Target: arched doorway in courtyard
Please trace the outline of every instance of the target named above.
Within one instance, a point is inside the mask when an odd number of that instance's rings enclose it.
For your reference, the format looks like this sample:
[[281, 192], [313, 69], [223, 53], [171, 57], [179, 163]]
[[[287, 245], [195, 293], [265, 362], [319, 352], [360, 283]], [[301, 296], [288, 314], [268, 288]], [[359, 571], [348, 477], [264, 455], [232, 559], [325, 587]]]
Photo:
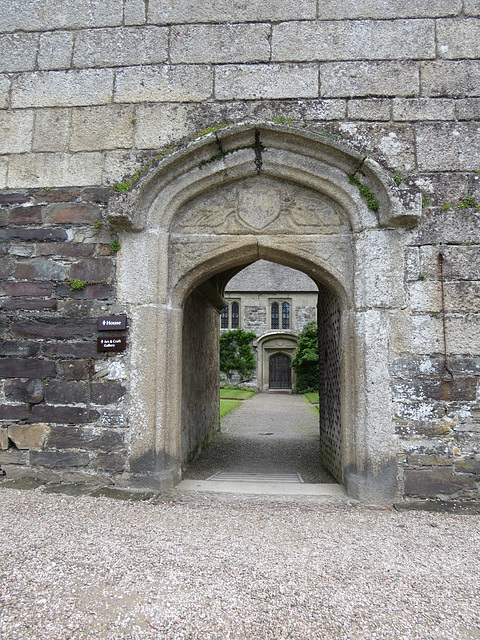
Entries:
[[[334, 378], [327, 372], [327, 388], [333, 378], [341, 401], [325, 403], [326, 415], [339, 416], [341, 438], [327, 433], [331, 446], [323, 452], [337, 463], [337, 473], [350, 495], [363, 499], [391, 500], [397, 491], [396, 437], [393, 429], [389, 365], [389, 315], [403, 306], [403, 261], [404, 225], [412, 222], [419, 212], [403, 203], [394, 184], [377, 164], [343, 145], [307, 131], [267, 125], [244, 125], [225, 129], [168, 158], [146, 176], [133, 191], [111, 203], [110, 220], [120, 231], [122, 248], [118, 264], [119, 299], [128, 304], [132, 321], [130, 337], [130, 392], [135, 399], [131, 416], [136, 426], [130, 441], [130, 473], [138, 481], [167, 485], [180, 480], [182, 464], [218, 424], [218, 324], [226, 282], [243, 267], [263, 258], [307, 273], [319, 286], [319, 313], [339, 336], [337, 354], [329, 342], [321, 352], [331, 362], [338, 362]], [[351, 176], [360, 176], [378, 198], [378, 211], [370, 210]]]

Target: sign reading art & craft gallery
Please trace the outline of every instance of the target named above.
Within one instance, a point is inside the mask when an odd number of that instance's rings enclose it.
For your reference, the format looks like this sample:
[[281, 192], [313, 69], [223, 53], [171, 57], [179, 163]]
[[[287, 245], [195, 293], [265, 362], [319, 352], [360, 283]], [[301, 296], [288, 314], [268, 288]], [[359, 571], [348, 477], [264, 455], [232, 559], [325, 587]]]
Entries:
[[97, 337], [97, 351], [106, 352], [120, 352], [126, 350], [126, 336], [120, 336], [118, 337]]

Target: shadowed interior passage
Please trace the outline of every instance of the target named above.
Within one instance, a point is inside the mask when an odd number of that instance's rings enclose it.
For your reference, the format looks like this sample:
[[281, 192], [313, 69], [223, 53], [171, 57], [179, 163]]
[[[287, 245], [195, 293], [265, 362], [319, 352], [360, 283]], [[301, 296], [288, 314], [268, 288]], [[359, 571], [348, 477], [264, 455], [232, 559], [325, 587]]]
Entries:
[[261, 393], [245, 401], [238, 407], [224, 417], [221, 424], [221, 432], [217, 434], [196, 460], [192, 462], [182, 475], [186, 479], [205, 480], [217, 472], [258, 473], [266, 474], [299, 473], [305, 483], [336, 483], [335, 479], [322, 465], [320, 459], [319, 421], [317, 408], [307, 403], [303, 396], [278, 393]]

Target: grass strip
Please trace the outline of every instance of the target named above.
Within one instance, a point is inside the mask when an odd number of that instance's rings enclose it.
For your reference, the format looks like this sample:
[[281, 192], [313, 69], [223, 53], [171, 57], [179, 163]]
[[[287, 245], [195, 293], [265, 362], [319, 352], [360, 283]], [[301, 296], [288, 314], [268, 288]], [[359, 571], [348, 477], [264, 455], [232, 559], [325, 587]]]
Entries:
[[220, 400], [220, 419], [221, 419], [229, 412], [241, 404], [242, 404], [242, 402], [238, 400]]
[[220, 388], [220, 399], [227, 399], [244, 400], [251, 397], [251, 396], [255, 395], [255, 391], [242, 390], [234, 389], [226, 389]]

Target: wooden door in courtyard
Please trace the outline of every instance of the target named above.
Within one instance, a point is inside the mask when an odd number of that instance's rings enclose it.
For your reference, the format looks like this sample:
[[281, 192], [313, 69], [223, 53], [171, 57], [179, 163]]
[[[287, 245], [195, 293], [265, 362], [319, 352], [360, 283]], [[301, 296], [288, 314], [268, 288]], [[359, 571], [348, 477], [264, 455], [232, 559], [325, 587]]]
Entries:
[[291, 389], [292, 384], [291, 381], [291, 375], [290, 358], [284, 354], [276, 354], [271, 357], [269, 363], [269, 389]]

